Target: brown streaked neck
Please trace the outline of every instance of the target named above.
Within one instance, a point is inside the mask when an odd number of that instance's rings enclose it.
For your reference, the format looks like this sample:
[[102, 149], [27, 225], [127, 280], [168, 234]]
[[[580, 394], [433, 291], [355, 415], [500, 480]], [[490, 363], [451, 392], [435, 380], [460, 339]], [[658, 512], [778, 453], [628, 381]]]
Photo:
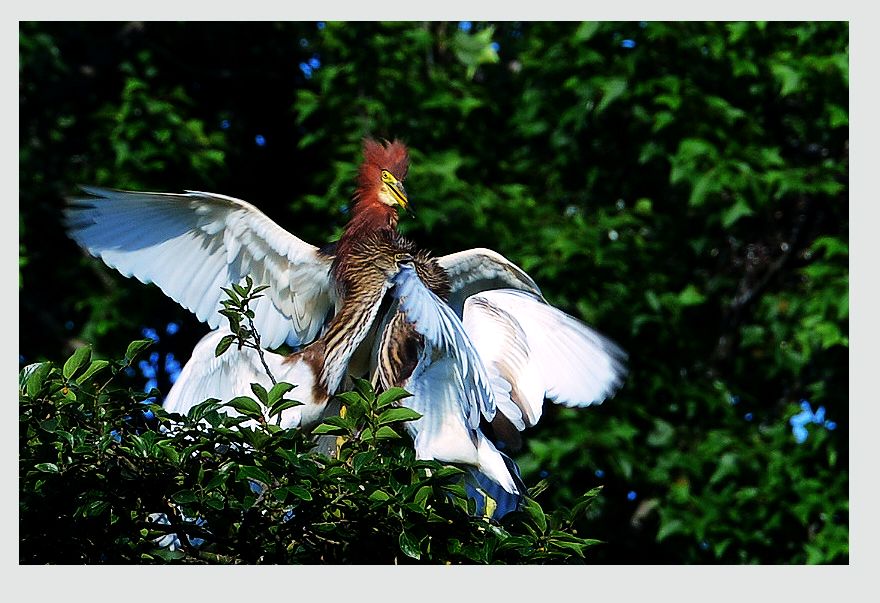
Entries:
[[315, 376], [312, 393], [313, 400], [323, 402], [338, 391], [348, 371], [349, 364], [355, 352], [370, 332], [370, 328], [382, 305], [382, 299], [391, 284], [379, 274], [364, 274], [364, 278], [353, 284], [353, 290], [329, 324], [324, 334], [301, 351], [288, 356], [288, 361], [292, 362], [299, 357], [310, 366]]
[[352, 356], [369, 333], [370, 328], [380, 309], [382, 299], [389, 285], [386, 281], [372, 286], [366, 294], [353, 295], [344, 305], [331, 323], [322, 339], [324, 343], [323, 351], [324, 359], [318, 378], [320, 383], [325, 387], [328, 393], [333, 394], [339, 389], [346, 375]]
[[377, 200], [361, 198], [352, 208], [352, 217], [338, 242], [332, 269], [333, 274], [339, 284], [345, 286], [341, 279], [341, 265], [347, 260], [356, 244], [371, 234], [382, 231], [395, 232], [398, 222], [398, 214], [396, 208], [382, 203]]

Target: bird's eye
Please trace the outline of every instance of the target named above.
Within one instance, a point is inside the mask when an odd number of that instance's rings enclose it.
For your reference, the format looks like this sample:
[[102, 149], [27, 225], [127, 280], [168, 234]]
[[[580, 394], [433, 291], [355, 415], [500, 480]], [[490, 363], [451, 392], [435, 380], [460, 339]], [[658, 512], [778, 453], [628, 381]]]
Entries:
[[381, 175], [383, 182], [389, 183], [393, 183], [395, 180], [391, 173], [386, 170], [382, 170]]

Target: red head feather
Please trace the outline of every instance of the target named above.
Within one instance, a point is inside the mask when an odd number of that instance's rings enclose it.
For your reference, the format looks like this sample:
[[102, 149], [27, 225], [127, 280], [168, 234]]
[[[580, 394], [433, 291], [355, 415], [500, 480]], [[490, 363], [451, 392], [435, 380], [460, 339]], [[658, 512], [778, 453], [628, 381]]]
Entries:
[[384, 141], [380, 142], [366, 137], [363, 142], [363, 161], [359, 168], [357, 197], [361, 198], [368, 195], [378, 189], [381, 184], [381, 173], [383, 169], [388, 171], [401, 181], [405, 179], [409, 164], [407, 147], [397, 139], [392, 142]]
[[407, 147], [398, 140], [392, 142], [363, 139], [363, 160], [358, 171], [358, 187], [354, 197], [355, 203], [352, 209], [350, 221], [338, 243], [332, 270], [337, 277], [341, 277], [342, 266], [346, 263], [356, 241], [375, 232], [396, 230], [398, 215], [396, 207], [382, 203], [378, 198], [378, 192], [382, 185], [381, 170], [387, 170], [402, 182], [406, 178], [409, 163]]

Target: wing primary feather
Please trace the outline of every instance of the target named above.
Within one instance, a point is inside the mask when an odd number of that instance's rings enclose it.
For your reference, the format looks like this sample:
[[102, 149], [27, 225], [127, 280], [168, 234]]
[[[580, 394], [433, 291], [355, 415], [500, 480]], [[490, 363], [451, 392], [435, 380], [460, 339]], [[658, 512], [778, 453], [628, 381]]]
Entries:
[[64, 222], [69, 235], [83, 248], [125, 276], [156, 284], [164, 293], [214, 328], [222, 322], [216, 314], [224, 297], [220, 287], [238, 283], [247, 273], [270, 287], [264, 294], [272, 303], [261, 304], [257, 322], [274, 331], [260, 333], [269, 341], [299, 345], [314, 338], [337, 299], [330, 271], [332, 259], [283, 229], [250, 203], [227, 196], [190, 190], [183, 194], [128, 191], [82, 186], [83, 192], [92, 196], [68, 198], [64, 213]]
[[[534, 425], [540, 417], [544, 398], [566, 406], [583, 406], [600, 403], [619, 389], [626, 371], [626, 354], [614, 343], [580, 321], [549, 305], [542, 299], [523, 291], [501, 289], [481, 293], [468, 299], [465, 305], [463, 322], [487, 368], [492, 379], [504, 381], [508, 387], [496, 387], [496, 398], [500, 411], [517, 427]], [[502, 397], [505, 389], [509, 392], [509, 400]]]

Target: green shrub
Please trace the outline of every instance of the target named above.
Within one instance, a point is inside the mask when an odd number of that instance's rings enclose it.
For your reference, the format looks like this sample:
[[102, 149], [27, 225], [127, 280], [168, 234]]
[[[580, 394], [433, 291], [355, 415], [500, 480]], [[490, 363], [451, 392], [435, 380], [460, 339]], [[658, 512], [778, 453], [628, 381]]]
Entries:
[[[243, 563], [247, 564], [382, 563], [581, 563], [598, 540], [582, 538], [571, 528], [575, 519], [599, 494], [595, 489], [578, 498], [571, 508], [546, 513], [534, 498], [527, 498], [523, 511], [510, 513], [500, 522], [474, 516], [474, 501], [468, 499], [459, 480], [461, 469], [415, 458], [411, 443], [399, 427], [415, 416], [394, 403], [407, 393], [397, 389], [377, 394], [367, 381], [357, 380], [354, 389], [339, 396], [347, 408], [344, 418], [336, 417], [317, 427], [316, 433], [343, 436], [335, 458], [316, 451], [314, 442], [298, 430], [284, 430], [263, 417], [288, 405], [289, 384], [278, 384], [268, 392], [256, 386], [253, 398], [238, 398], [227, 403], [212, 399], [195, 406], [185, 416], [165, 412], [153, 399], [159, 392], [139, 393], [115, 385], [123, 372], [151, 341], [134, 341], [120, 361], [92, 360], [89, 347], [80, 348], [60, 368], [48, 361], [23, 369], [20, 382], [20, 563]], [[221, 410], [232, 405], [241, 415], [232, 418]], [[166, 523], [155, 521], [163, 513]]]

